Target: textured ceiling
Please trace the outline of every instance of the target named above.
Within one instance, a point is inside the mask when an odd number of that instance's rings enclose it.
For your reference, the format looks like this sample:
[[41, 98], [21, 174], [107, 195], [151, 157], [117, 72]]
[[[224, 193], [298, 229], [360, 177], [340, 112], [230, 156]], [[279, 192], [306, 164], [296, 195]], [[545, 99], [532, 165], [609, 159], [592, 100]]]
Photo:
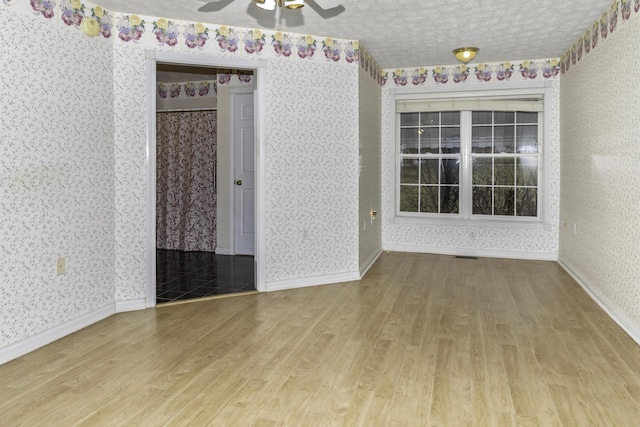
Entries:
[[307, 0], [307, 6], [297, 11], [282, 10], [280, 14], [255, 7], [252, 0], [97, 0], [103, 7], [118, 12], [251, 28], [275, 29], [279, 27], [284, 31], [359, 40], [382, 68], [406, 68], [431, 65], [445, 65], [456, 63], [451, 54], [452, 48], [475, 45], [481, 49], [476, 61], [488, 62], [559, 57], [611, 6], [613, 0], [455, 0], [441, 1], [419, 0], [345, 0], [340, 8], [323, 11], [314, 0]]

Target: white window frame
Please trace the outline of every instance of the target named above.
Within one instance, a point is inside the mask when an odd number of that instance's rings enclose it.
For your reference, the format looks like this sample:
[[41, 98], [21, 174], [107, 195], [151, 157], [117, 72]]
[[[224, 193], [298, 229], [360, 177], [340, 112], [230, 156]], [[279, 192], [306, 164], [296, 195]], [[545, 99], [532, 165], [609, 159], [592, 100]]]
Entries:
[[[513, 84], [507, 89], [498, 89], [494, 87], [464, 88], [440, 87], [427, 89], [403, 88], [391, 90], [393, 97], [391, 112], [392, 117], [394, 164], [393, 195], [389, 212], [393, 212], [392, 223], [400, 223], [438, 225], [453, 225], [477, 227], [497, 227], [549, 229], [550, 207], [550, 156], [547, 152], [546, 146], [550, 140], [551, 119], [550, 106], [552, 91], [551, 82], [529, 82], [521, 84]], [[460, 214], [439, 214], [399, 212], [400, 184], [400, 164], [402, 156], [400, 152], [400, 131], [399, 120], [400, 114], [397, 110], [397, 100], [423, 100], [451, 98], [478, 98], [501, 97], [526, 98], [528, 95], [542, 95], [543, 99], [542, 119], [538, 127], [540, 161], [538, 167], [539, 178], [538, 195], [538, 217], [490, 216], [471, 215], [471, 207], [463, 212], [463, 203], [467, 206], [471, 201], [472, 182], [469, 162], [471, 158], [470, 144], [461, 144], [460, 205]], [[461, 115], [461, 133], [467, 124], [470, 134], [471, 122], [463, 123], [464, 119]]]

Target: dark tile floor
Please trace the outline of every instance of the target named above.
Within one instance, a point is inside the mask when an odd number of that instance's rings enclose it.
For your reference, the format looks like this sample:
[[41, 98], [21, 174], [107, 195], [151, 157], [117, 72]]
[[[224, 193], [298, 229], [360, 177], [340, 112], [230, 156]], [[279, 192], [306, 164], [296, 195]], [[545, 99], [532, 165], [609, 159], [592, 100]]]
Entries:
[[255, 289], [254, 280], [254, 258], [250, 256], [241, 256], [219, 255], [209, 252], [191, 252], [164, 250], [157, 249], [156, 254], [156, 303], [161, 303], [210, 296], [249, 291]]

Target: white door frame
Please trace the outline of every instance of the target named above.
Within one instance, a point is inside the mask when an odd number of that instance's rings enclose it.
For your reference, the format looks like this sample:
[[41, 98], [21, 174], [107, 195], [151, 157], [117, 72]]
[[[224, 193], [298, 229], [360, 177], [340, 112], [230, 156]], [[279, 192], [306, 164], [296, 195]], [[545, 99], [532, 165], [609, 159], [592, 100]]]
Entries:
[[265, 201], [264, 185], [265, 181], [265, 98], [266, 90], [265, 85], [266, 61], [184, 54], [151, 50], [146, 50], [147, 110], [147, 212], [146, 222], [147, 228], [146, 257], [147, 261], [146, 270], [146, 307], [154, 307], [156, 303], [156, 96], [157, 92], [156, 67], [157, 62], [185, 65], [253, 70], [256, 81], [256, 88], [254, 93], [255, 155], [255, 252], [254, 260], [256, 290], [262, 292], [266, 291], [264, 258], [265, 250], [265, 217], [264, 213]]

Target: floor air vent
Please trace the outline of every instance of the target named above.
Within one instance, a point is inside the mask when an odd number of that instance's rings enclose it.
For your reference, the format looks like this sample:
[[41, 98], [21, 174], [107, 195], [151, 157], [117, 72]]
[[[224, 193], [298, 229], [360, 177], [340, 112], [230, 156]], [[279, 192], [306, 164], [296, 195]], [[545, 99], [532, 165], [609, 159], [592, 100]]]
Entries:
[[462, 259], [478, 260], [478, 257], [472, 256], [455, 256], [455, 258]]

